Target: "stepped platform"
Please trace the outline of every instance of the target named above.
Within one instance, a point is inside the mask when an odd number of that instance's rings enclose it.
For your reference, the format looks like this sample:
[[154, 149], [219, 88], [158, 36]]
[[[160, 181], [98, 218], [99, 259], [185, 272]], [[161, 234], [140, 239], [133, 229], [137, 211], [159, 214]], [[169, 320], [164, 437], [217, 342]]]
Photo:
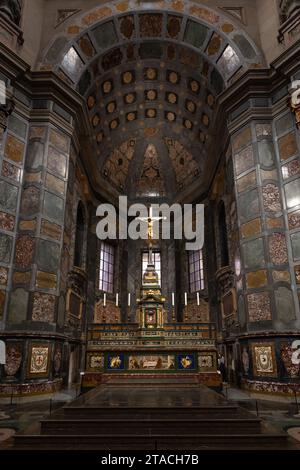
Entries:
[[35, 431], [29, 430], [14, 437], [14, 449], [19, 450], [189, 450], [267, 450], [274, 449], [299, 450], [296, 442], [286, 434], [276, 432], [265, 425], [259, 418], [243, 409], [231, 404], [222, 396], [202, 385], [196, 386], [191, 376], [189, 389], [187, 379], [175, 386], [171, 378], [169, 385], [166, 378], [162, 381], [143, 378], [143, 386], [126, 378], [126, 385], [120, 383], [121, 379], [116, 376], [107, 381], [107, 383], [88, 392], [40, 422]]

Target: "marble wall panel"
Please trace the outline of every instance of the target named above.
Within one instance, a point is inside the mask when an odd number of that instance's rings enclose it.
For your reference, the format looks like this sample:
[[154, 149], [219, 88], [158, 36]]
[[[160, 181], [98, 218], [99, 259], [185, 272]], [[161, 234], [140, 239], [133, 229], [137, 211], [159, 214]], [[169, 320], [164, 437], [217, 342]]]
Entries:
[[295, 134], [294, 132], [288, 134], [284, 136], [278, 140], [279, 149], [280, 157], [281, 160], [285, 160], [291, 157], [297, 153], [298, 149]]
[[256, 189], [241, 194], [239, 197], [238, 203], [239, 209], [239, 214], [241, 222], [245, 222], [258, 216], [259, 214], [259, 201], [258, 190]]
[[271, 137], [272, 135], [272, 125], [267, 123], [259, 123], [258, 125], [257, 123], [255, 127], [257, 138], [262, 138]]
[[28, 235], [22, 235], [17, 239], [16, 246], [15, 261], [18, 266], [22, 268], [29, 268], [31, 265], [33, 261], [34, 252], [35, 246], [35, 239], [32, 237]]
[[60, 246], [55, 243], [46, 240], [40, 239], [38, 244], [37, 257], [37, 262], [39, 267], [45, 269], [52, 271], [57, 271], [59, 267], [60, 253]]
[[58, 151], [53, 147], [49, 145], [48, 149], [48, 153], [47, 162], [48, 168], [57, 174], [65, 178], [67, 169], [67, 164], [66, 157]]
[[44, 205], [43, 212], [45, 216], [56, 221], [61, 223], [63, 221], [64, 203], [63, 199], [62, 199], [51, 193], [45, 191], [44, 196]]
[[15, 222], [15, 217], [12, 215], [0, 211], [0, 229], [8, 231], [12, 231], [14, 230]]
[[29, 292], [22, 288], [19, 288], [11, 292], [10, 300], [9, 305], [9, 323], [19, 323], [26, 320], [27, 316], [27, 311], [29, 295]]
[[13, 242], [13, 238], [5, 234], [1, 233], [0, 234], [0, 261], [4, 263], [9, 263], [11, 258], [12, 248]]
[[261, 233], [261, 220], [259, 219], [254, 219], [247, 223], [242, 225], [241, 228], [241, 233], [243, 238], [246, 238], [251, 237], [260, 233]]
[[40, 206], [40, 190], [34, 186], [30, 186], [30, 187], [25, 188], [22, 193], [21, 202], [21, 213], [24, 215], [31, 215], [35, 214], [39, 212]]
[[57, 276], [47, 272], [39, 271], [37, 272], [36, 281], [36, 287], [42, 289], [49, 289], [51, 290], [56, 289], [57, 285]]
[[35, 169], [43, 165], [44, 155], [44, 145], [42, 142], [38, 141], [30, 141], [28, 147], [28, 149], [26, 159], [26, 167], [28, 168]]
[[21, 169], [15, 165], [12, 164], [7, 161], [4, 160], [2, 166], [2, 176], [9, 178], [18, 182], [20, 181], [21, 173]]
[[18, 192], [18, 188], [15, 186], [8, 183], [4, 180], [0, 181], [0, 206], [5, 209], [12, 211], [16, 211]]
[[250, 146], [249, 146], [245, 148], [234, 156], [235, 168], [236, 174], [239, 175], [245, 171], [249, 169], [254, 166], [254, 157], [253, 148], [251, 144]]
[[65, 185], [64, 181], [60, 179], [49, 173], [47, 173], [46, 177], [45, 184], [47, 188], [56, 192], [62, 195], [64, 194], [65, 186]]
[[247, 288], [251, 289], [252, 288], [258, 288], [262, 287], [266, 285], [268, 281], [267, 276], [267, 271], [265, 270], [261, 270], [253, 272], [246, 274], [246, 278]]
[[282, 173], [283, 179], [287, 179], [289, 178], [300, 174], [300, 160], [298, 159], [296, 159], [282, 166]]
[[262, 237], [257, 239], [253, 240], [246, 243], [243, 246], [244, 264], [246, 269], [255, 269], [259, 268], [263, 266], [265, 262], [264, 255], [264, 246]]
[[27, 131], [27, 125], [14, 114], [12, 114], [9, 118], [8, 128], [11, 131], [22, 138], [23, 139], [27, 138], [26, 137]]
[[267, 228], [271, 230], [273, 229], [284, 228], [284, 221], [282, 217], [279, 217], [271, 218], [268, 217], [266, 218]]
[[276, 131], [277, 135], [280, 135], [286, 132], [292, 128], [293, 128], [293, 119], [291, 113], [287, 113], [289, 114], [286, 114], [282, 117], [276, 121]]
[[5, 306], [6, 292], [2, 290], [0, 292], [0, 320], [3, 317], [4, 313]]
[[259, 159], [260, 165], [266, 168], [270, 168], [274, 166], [275, 160], [275, 152], [273, 142], [267, 140], [263, 140], [258, 142], [258, 149]]
[[263, 199], [263, 203], [265, 211], [270, 212], [280, 212], [282, 209], [280, 198], [280, 192], [278, 186], [277, 186], [273, 184], [268, 184], [264, 186], [263, 185], [262, 191]]
[[51, 144], [59, 150], [65, 153], [67, 153], [69, 148], [69, 137], [68, 137], [60, 132], [57, 131], [52, 129], [50, 132], [49, 140]]
[[22, 231], [29, 231], [34, 232], [36, 229], [37, 223], [37, 219], [35, 218], [31, 220], [21, 220], [19, 223], [19, 229]]
[[285, 191], [287, 207], [291, 208], [299, 204], [300, 204], [300, 178], [290, 182], [285, 185]]
[[32, 320], [42, 322], [50, 322], [48, 323], [54, 322], [55, 316], [55, 301], [56, 299], [54, 295], [35, 292], [33, 299]]
[[275, 291], [275, 299], [277, 315], [278, 319], [285, 323], [295, 320], [295, 308], [292, 291], [286, 287], [279, 286]]
[[300, 210], [299, 210], [292, 212], [288, 214], [288, 217], [289, 229], [292, 230], [300, 227]]
[[290, 283], [290, 275], [289, 271], [281, 270], [274, 270], [272, 273], [273, 281], [276, 282], [286, 282]]
[[140, 36], [143, 37], [160, 37], [162, 32], [162, 22], [163, 18], [161, 14], [141, 14], [143, 15], [139, 15], [139, 22]]
[[263, 170], [261, 167], [260, 172], [261, 180], [263, 181], [268, 180], [272, 180], [276, 181], [278, 180], [278, 176], [277, 171], [276, 169], [272, 170]]
[[8, 268], [2, 267], [0, 267], [0, 286], [5, 286], [7, 285], [8, 277]]
[[237, 151], [251, 142], [252, 138], [251, 132], [251, 128], [249, 127], [248, 127], [243, 130], [237, 135], [233, 138], [233, 149], [235, 152]]
[[41, 224], [41, 234], [45, 235], [49, 237], [59, 241], [61, 237], [62, 230], [60, 226], [54, 223], [52, 223], [44, 219], [42, 219]]
[[208, 33], [208, 29], [207, 27], [203, 25], [190, 20], [189, 20], [186, 27], [185, 33], [184, 40], [193, 46], [197, 48], [199, 48], [203, 45]]
[[286, 243], [285, 234], [283, 233], [273, 233], [272, 235], [268, 237], [269, 252], [270, 258], [271, 263], [272, 263], [276, 265], [280, 265], [288, 263], [288, 256]]
[[24, 272], [14, 271], [13, 276], [13, 285], [16, 286], [14, 285], [24, 284], [28, 286], [31, 280], [31, 273], [30, 271]]
[[300, 258], [300, 232], [296, 232], [296, 233], [291, 234], [291, 239], [293, 255], [294, 260], [299, 260]]
[[272, 320], [271, 306], [270, 297], [268, 292], [262, 292], [258, 293], [254, 293], [247, 296], [248, 304], [248, 309], [249, 321], [251, 322], [268, 321]]
[[236, 183], [237, 190], [239, 193], [247, 190], [251, 188], [256, 186], [257, 182], [256, 177], [256, 173], [254, 170], [246, 175], [238, 179]]
[[20, 163], [22, 162], [23, 158], [25, 144], [23, 142], [11, 135], [8, 135], [6, 140], [5, 153], [4, 152], [5, 157], [15, 162]]

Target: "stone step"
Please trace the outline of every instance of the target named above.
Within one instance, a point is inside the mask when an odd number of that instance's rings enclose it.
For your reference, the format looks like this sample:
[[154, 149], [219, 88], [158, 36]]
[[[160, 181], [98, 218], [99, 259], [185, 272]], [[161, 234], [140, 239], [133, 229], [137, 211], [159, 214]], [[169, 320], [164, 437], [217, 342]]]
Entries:
[[15, 435], [15, 450], [31, 450], [35, 449], [42, 450], [127, 450], [220, 450], [268, 450], [293, 449], [293, 443], [289, 441], [285, 434], [248, 434], [240, 435], [228, 434], [224, 435], [210, 434], [203, 434], [183, 435], [180, 433], [176, 433], [167, 436], [159, 434], [147, 435], [143, 434], [131, 436], [127, 434], [75, 435]]
[[202, 419], [190, 418], [144, 419], [118, 419], [85, 419], [73, 420], [75, 419], [45, 420], [41, 420], [41, 434], [55, 435], [76, 435], [85, 434], [94, 435], [120, 433], [135, 435], [144, 434], [164, 434], [165, 436], [173, 433], [175, 429], [180, 431], [182, 435], [203, 434], [219, 434], [224, 433], [239, 434], [254, 434], [260, 432], [260, 420], [256, 418], [248, 419], [243, 418], [241, 419]]

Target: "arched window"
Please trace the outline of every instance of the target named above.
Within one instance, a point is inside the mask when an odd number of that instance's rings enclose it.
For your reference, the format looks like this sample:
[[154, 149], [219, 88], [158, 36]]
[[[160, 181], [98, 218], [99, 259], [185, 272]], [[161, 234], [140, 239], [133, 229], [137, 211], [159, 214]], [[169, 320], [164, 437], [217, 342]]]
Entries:
[[79, 202], [77, 210], [76, 229], [75, 248], [74, 261], [74, 265], [78, 267], [82, 267], [83, 263], [84, 241], [84, 211], [83, 206], [81, 202]]
[[218, 219], [219, 240], [220, 254], [221, 267], [226, 266], [228, 266], [229, 262], [228, 245], [227, 237], [227, 233], [226, 216], [224, 202], [222, 201], [219, 206]]
[[199, 292], [205, 288], [204, 279], [203, 251], [201, 250], [194, 251], [188, 251], [188, 255], [189, 277], [189, 283], [190, 293]]

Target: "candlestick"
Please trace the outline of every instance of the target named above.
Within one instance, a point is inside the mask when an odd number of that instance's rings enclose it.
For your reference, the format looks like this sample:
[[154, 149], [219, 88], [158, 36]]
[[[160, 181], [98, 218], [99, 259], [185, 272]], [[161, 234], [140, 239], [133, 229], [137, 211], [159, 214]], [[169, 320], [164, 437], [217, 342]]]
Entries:
[[128, 293], [128, 307], [130, 307], [131, 299], [131, 295], [132, 294]]
[[199, 307], [200, 303], [200, 296], [198, 291], [197, 293], [197, 304]]
[[103, 306], [106, 307], [106, 293], [104, 293], [103, 302]]
[[185, 301], [185, 306], [187, 306], [187, 295], [186, 291], [184, 295]]
[[119, 304], [119, 295], [120, 294], [116, 293], [116, 305], [118, 308]]
[[175, 295], [173, 291], [172, 293], [172, 305], [174, 308], [175, 304]]

